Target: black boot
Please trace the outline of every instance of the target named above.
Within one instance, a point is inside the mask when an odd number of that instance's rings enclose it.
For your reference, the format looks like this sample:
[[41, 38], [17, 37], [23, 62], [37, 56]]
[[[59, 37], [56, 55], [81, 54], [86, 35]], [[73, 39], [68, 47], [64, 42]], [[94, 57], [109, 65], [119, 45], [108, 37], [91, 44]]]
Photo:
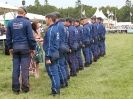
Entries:
[[90, 63], [85, 63], [85, 67], [90, 67]]
[[20, 92], [20, 85], [12, 85], [12, 90], [14, 94], [18, 95]]
[[97, 58], [94, 58], [93, 61], [96, 62], [97, 62]]
[[27, 93], [29, 92], [29, 87], [24, 85], [23, 84], [21, 90], [22, 88], [22, 92]]
[[75, 74], [70, 74], [71, 77], [73, 77], [77, 76], [76, 72]]
[[52, 90], [51, 94], [49, 95], [57, 96], [55, 95], [60, 95], [60, 91], [58, 91]]
[[80, 66], [79, 69], [80, 70], [84, 70], [84, 66]]

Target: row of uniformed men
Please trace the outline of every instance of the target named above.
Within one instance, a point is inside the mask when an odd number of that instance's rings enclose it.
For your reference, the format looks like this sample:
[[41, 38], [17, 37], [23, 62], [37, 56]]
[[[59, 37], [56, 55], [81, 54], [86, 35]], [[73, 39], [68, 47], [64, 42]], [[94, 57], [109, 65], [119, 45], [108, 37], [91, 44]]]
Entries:
[[[104, 26], [102, 22], [103, 22], [103, 19], [99, 17], [100, 18], [96, 18], [95, 16], [91, 18], [91, 23], [88, 22], [88, 18], [82, 18], [79, 20], [74, 20], [71, 18], [66, 18], [65, 20], [61, 19], [58, 18], [60, 18], [60, 14], [58, 12], [54, 12], [47, 15], [46, 16], [46, 24], [49, 26], [44, 38], [44, 42], [43, 46], [45, 53], [45, 63], [46, 69], [50, 78], [52, 83], [52, 88], [51, 86], [52, 92], [52, 94], [55, 95], [60, 93], [60, 88], [63, 88], [68, 86], [68, 80], [70, 77], [71, 76], [77, 76], [77, 72], [84, 69], [84, 67], [89, 67], [93, 60], [95, 63], [100, 57], [105, 55], [105, 35], [106, 31]], [[83, 60], [81, 52], [82, 50], [85, 61], [85, 64], [83, 64]], [[70, 69], [70, 74], [69, 72], [68, 65]]]

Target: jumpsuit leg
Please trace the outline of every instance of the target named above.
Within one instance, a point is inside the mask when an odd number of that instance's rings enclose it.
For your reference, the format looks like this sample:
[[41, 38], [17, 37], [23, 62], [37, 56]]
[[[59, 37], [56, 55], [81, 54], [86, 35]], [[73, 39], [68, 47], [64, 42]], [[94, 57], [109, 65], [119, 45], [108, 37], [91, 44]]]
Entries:
[[61, 57], [59, 60], [59, 66], [58, 64], [59, 68], [58, 66], [60, 79], [61, 87], [65, 87], [67, 84], [67, 75], [66, 71], [65, 62], [65, 60], [66, 62], [65, 57]]
[[49, 65], [47, 64], [45, 65], [46, 67], [47, 72], [51, 80], [52, 85], [51, 90], [52, 90], [52, 94], [56, 94], [60, 93], [60, 77], [59, 75], [58, 64], [59, 66], [58, 62], [54, 62], [56, 63], [53, 63]]
[[13, 54], [13, 66], [12, 79], [12, 88], [13, 92], [19, 92], [20, 90], [20, 84], [19, 80], [20, 74], [20, 56], [18, 55]]
[[79, 65], [79, 69], [83, 69], [84, 68], [83, 63], [83, 61], [81, 53], [81, 49], [77, 51], [77, 55], [75, 56], [77, 56], [77, 60]]
[[21, 65], [22, 79], [22, 91], [27, 92], [29, 91], [29, 73], [30, 59], [30, 54], [26, 54], [28, 55], [22, 55], [21, 58]]
[[77, 69], [76, 71], [77, 65], [76, 54], [77, 53], [73, 52], [69, 54], [69, 58], [70, 66], [70, 75], [72, 76], [76, 76], [77, 74]]

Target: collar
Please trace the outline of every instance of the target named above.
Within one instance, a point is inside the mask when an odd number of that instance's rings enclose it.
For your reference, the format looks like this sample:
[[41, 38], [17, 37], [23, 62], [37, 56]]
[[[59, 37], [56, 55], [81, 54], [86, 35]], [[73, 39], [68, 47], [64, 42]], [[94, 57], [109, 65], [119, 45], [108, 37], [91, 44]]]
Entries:
[[48, 27], [49, 28], [51, 27], [56, 24], [53, 24]]
[[17, 16], [17, 18], [25, 18], [22, 16]]
[[88, 23], [87, 23], [82, 26], [84, 26], [90, 24]]
[[80, 25], [76, 26], [74, 27], [80, 27]]

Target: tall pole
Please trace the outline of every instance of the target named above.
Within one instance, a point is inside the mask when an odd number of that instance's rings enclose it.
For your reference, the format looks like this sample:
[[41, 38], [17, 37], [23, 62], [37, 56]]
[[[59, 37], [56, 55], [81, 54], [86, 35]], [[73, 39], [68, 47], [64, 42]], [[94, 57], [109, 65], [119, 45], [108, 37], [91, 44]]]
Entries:
[[82, 19], [82, 8], [83, 10], [81, 0], [77, 0], [77, 5], [80, 9], [80, 16]]
[[[115, 27], [116, 25], [116, 20], [117, 22], [116, 13], [116, 8], [115, 11]], [[117, 6], [116, 7], [117, 9]]]
[[107, 10], [108, 18], [108, 29], [109, 27], [109, 16], [110, 12], [111, 11]]
[[81, 7], [80, 12], [81, 16], [79, 17], [83, 18], [82, 17], [83, 5], [81, 4], [79, 5], [81, 6], [80, 9]]
[[25, 6], [25, 0], [22, 0], [22, 4], [24, 8]]
[[132, 17], [131, 12], [131, 8], [132, 4], [131, 0], [129, 1], [130, 3], [129, 7], [130, 5], [130, 12], [129, 10], [130, 14], [130, 23], [131, 21], [131, 15]]
[[132, 13], [130, 11], [130, 22], [132, 22]]

